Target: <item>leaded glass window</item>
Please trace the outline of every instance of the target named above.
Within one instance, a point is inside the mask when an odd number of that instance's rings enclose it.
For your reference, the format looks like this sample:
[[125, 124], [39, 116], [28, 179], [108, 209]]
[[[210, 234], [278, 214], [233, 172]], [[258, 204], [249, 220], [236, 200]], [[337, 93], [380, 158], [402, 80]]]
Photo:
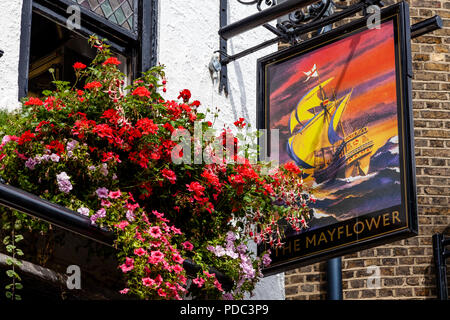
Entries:
[[[75, 60], [86, 64], [93, 57], [86, 40], [93, 34], [106, 39], [114, 52], [122, 61], [123, 72], [129, 76], [129, 81], [139, 76], [157, 63], [157, 40], [158, 0], [22, 0], [21, 44], [19, 69], [19, 99], [33, 94], [38, 94], [43, 89], [43, 84], [48, 83], [48, 68], [58, 71], [58, 78], [69, 82], [74, 75], [69, 72], [73, 71], [72, 65]], [[69, 8], [74, 4], [82, 9], [77, 11], [81, 16], [81, 24], [75, 29], [67, 28], [68, 16], [73, 8]]]
[[106, 19], [113, 23], [133, 32], [137, 31], [136, 30], [137, 4], [137, 0], [70, 0]]

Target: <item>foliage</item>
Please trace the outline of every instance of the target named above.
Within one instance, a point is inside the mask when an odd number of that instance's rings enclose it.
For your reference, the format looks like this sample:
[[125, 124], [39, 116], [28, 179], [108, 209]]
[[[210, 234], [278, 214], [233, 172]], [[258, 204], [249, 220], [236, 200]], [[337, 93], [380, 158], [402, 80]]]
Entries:
[[5, 286], [6, 291], [5, 292], [6, 297], [11, 300], [17, 301], [21, 300], [21, 296], [16, 292], [24, 287], [20, 284], [21, 279], [19, 275], [16, 270], [16, 267], [20, 267], [23, 263], [17, 259], [17, 256], [23, 256], [23, 251], [18, 247], [18, 243], [23, 240], [23, 235], [17, 232], [22, 229], [22, 225], [21, 220], [17, 219], [13, 214], [8, 215], [3, 215], [2, 229], [10, 235], [5, 236], [3, 240], [3, 245], [4, 245], [9, 256], [6, 259], [6, 264], [11, 267], [6, 271], [6, 275], [7, 275], [11, 282]]
[[[113, 57], [107, 45], [93, 36], [89, 42], [98, 49], [98, 54], [89, 67], [79, 62], [74, 65], [78, 80], [72, 87], [68, 82], [54, 81], [57, 90], [43, 92], [43, 98], [26, 98], [20, 113], [9, 123], [1, 125], [6, 134], [0, 146], [0, 175], [8, 183], [89, 217], [92, 223], [113, 230], [117, 237], [115, 244], [120, 262], [119, 267], [126, 277], [128, 286], [120, 292], [144, 299], [180, 299], [190, 295], [195, 298], [223, 299], [239, 299], [252, 290], [261, 276], [261, 268], [271, 262], [267, 251], [258, 257], [250, 247], [255, 243], [265, 243], [271, 246], [281, 246], [282, 231], [276, 222], [283, 217], [297, 232], [306, 227], [309, 218], [308, 201], [315, 201], [303, 187], [300, 169], [291, 163], [264, 173], [269, 164], [251, 163], [254, 147], [242, 143], [249, 127], [242, 118], [234, 123], [233, 129], [213, 130], [216, 114], [201, 112], [200, 101], [190, 101], [191, 93], [186, 89], [180, 92], [178, 100], [165, 101], [159, 93], [166, 85], [163, 66], [154, 67], [125, 88], [125, 77], [117, 68], [119, 61]], [[232, 290], [226, 293], [215, 275], [209, 271], [214, 267], [235, 281]], [[184, 259], [190, 259], [201, 267], [200, 271], [189, 280], [183, 265]], [[186, 149], [174, 138], [181, 131], [188, 141], [200, 148]], [[182, 160], [198, 158], [199, 150], [203, 153], [203, 164], [189, 163]], [[195, 140], [196, 127], [208, 132], [200, 141]], [[42, 230], [42, 226], [34, 220], [27, 218], [29, 223]]]

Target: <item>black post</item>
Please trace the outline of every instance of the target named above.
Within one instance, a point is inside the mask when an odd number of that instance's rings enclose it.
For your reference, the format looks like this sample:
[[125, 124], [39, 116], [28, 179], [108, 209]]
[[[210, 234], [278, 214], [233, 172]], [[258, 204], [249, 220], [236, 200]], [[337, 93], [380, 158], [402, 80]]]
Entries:
[[327, 261], [327, 294], [328, 292], [327, 299], [330, 300], [343, 300], [342, 287], [342, 268], [341, 264], [342, 262], [341, 257], [337, 257]]
[[222, 27], [219, 31], [219, 34], [222, 38], [227, 40], [237, 35], [262, 25], [268, 22], [278, 18], [287, 14], [297, 9], [304, 7], [313, 3], [317, 2], [317, 0], [288, 0], [288, 1], [278, 4], [269, 8], [226, 26]]
[[447, 300], [448, 298], [447, 273], [446, 275], [446, 258], [444, 255], [444, 235], [439, 233], [433, 235], [432, 239], [433, 245], [433, 251], [435, 266], [436, 281], [437, 293], [437, 298], [440, 300]]
[[[220, 54], [220, 60], [222, 67], [220, 71], [219, 88], [219, 93], [223, 91], [226, 96], [228, 95], [228, 79], [227, 64], [222, 62], [227, 58], [227, 51], [228, 49], [227, 44], [227, 40], [221, 37], [219, 42], [220, 48], [219, 50]], [[220, 29], [226, 26], [228, 22], [228, 0], [220, 0]]]

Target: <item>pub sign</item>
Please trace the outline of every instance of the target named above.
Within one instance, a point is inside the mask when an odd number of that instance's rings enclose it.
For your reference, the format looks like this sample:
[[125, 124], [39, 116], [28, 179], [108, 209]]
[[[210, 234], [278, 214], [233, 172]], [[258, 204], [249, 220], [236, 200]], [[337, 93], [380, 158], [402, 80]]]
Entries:
[[[277, 128], [279, 136], [279, 144], [271, 142], [270, 150], [277, 150], [280, 164], [292, 161], [302, 168], [304, 183], [310, 186], [317, 201], [311, 205], [309, 227], [299, 232], [286, 228], [283, 248], [271, 249], [272, 264], [264, 270], [264, 274], [271, 274], [382, 244], [417, 234], [417, 221], [412, 113], [411, 106], [411, 66], [409, 10], [407, 3], [400, 3], [381, 11], [380, 21], [377, 26], [370, 25], [367, 18], [363, 18], [312, 39], [258, 60], [258, 127], [269, 132]], [[259, 251], [267, 248], [260, 246]]]

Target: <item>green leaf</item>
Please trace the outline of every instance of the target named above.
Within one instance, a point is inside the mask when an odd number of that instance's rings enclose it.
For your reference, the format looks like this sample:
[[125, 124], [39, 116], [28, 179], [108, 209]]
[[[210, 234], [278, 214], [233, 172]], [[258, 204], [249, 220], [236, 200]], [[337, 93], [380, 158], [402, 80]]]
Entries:
[[6, 260], [6, 264], [8, 265], [12, 265], [13, 263], [14, 262], [12, 258], [8, 257]]
[[8, 245], [10, 242], [10, 236], [6, 236], [3, 240], [3, 244], [6, 245]]
[[8, 291], [6, 292], [5, 293], [6, 297], [9, 299], [13, 298], [12, 297], [12, 293]]
[[15, 238], [15, 242], [19, 242], [25, 238], [23, 236], [19, 234], [20, 235], [16, 235]]
[[10, 278], [14, 277], [20, 280], [22, 279], [20, 277], [15, 271], [11, 270], [7, 270], [6, 273]]
[[16, 283], [15, 286], [16, 289], [19, 290], [23, 289], [23, 285], [20, 283]]
[[22, 300], [21, 296], [17, 294], [15, 294], [15, 300], [20, 301]]
[[6, 250], [10, 253], [12, 253], [16, 247], [16, 246], [9, 244], [11, 245], [8, 245], [6, 246]]

